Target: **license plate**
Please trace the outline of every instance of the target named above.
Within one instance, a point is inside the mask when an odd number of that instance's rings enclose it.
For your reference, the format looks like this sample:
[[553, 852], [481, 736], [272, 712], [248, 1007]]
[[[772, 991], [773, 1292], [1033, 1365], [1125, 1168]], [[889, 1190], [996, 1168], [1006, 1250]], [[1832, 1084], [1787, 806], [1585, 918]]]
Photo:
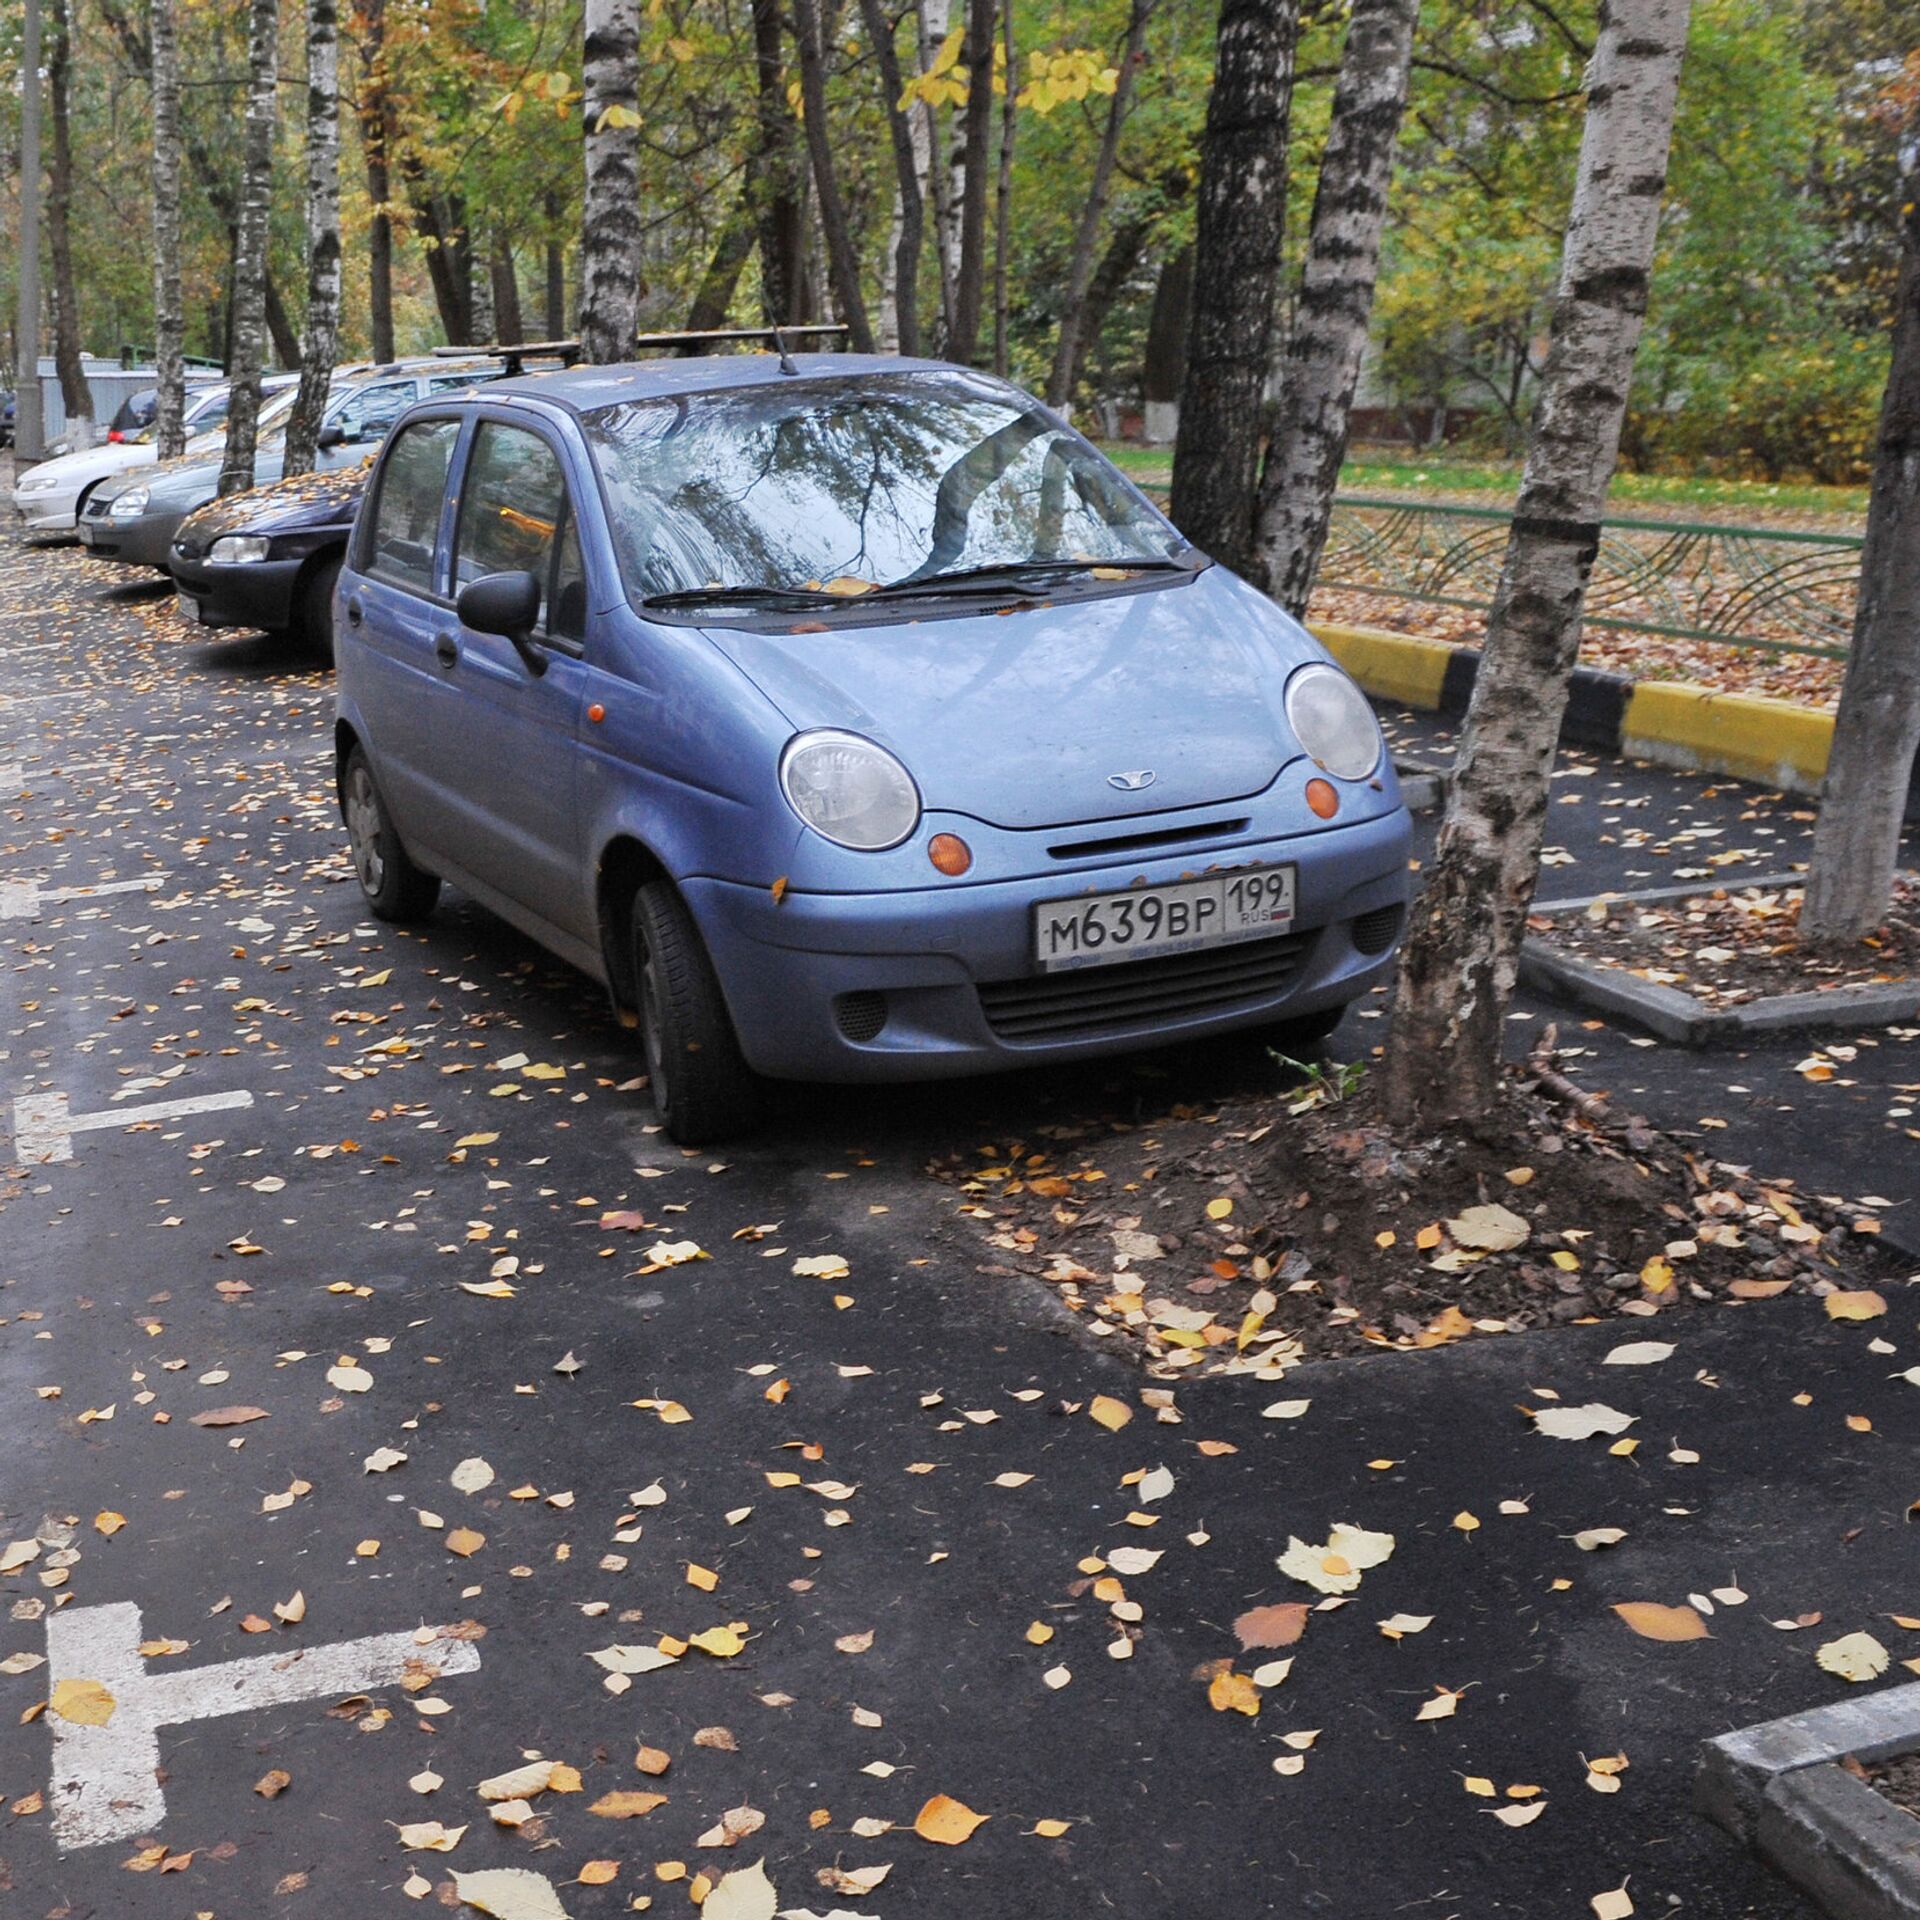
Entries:
[[176, 602], [178, 611], [188, 621], [198, 623], [201, 617], [199, 603], [185, 592], [176, 592]]
[[1291, 865], [1240, 868], [1194, 880], [1038, 904], [1034, 922], [1035, 960], [1041, 971], [1059, 971], [1187, 952], [1278, 935], [1290, 930], [1295, 912], [1296, 868]]

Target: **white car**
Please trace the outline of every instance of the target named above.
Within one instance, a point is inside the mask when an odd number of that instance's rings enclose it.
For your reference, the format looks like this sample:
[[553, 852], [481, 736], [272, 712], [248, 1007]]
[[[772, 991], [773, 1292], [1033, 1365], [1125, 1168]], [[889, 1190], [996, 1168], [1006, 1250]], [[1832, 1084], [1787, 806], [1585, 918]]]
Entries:
[[[74, 533], [86, 496], [102, 481], [137, 467], [151, 464], [157, 459], [156, 430], [152, 424], [130, 437], [44, 461], [28, 469], [13, 489], [12, 502], [22, 531], [37, 534]], [[223, 434], [231, 389], [226, 383], [189, 389], [184, 402], [190, 452], [217, 447]], [[271, 377], [262, 383], [266, 393], [275, 393], [297, 384], [297, 376]]]

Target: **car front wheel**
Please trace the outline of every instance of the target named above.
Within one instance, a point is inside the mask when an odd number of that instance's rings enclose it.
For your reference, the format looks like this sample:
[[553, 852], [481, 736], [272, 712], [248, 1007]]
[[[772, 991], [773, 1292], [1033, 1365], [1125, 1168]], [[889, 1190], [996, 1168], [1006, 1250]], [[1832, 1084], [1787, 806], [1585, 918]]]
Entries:
[[406, 853], [377, 786], [365, 751], [356, 745], [349, 757], [342, 784], [343, 812], [356, 875], [371, 912], [379, 919], [399, 923], [420, 920], [432, 912], [440, 890], [439, 878], [417, 867]]
[[641, 886], [634, 900], [631, 923], [632, 961], [642, 1040], [654, 1102], [670, 1137], [686, 1147], [708, 1144], [750, 1129], [759, 1115], [759, 1083], [743, 1057], [711, 962], [686, 903], [669, 883], [658, 881]]
[[332, 621], [332, 602], [342, 563], [338, 557], [322, 562], [307, 575], [301, 584], [295, 614], [295, 631], [308, 650], [323, 663], [331, 664], [334, 658], [334, 641]]

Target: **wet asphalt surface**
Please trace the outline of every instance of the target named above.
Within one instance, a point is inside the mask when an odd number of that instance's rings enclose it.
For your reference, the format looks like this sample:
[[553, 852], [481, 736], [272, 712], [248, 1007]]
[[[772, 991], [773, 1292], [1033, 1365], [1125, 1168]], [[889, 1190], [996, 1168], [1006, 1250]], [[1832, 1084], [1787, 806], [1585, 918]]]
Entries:
[[[1232, 1046], [924, 1091], [791, 1090], [761, 1137], [692, 1156], [665, 1142], [599, 992], [457, 897], [408, 933], [365, 917], [331, 800], [328, 677], [277, 641], [190, 635], [145, 584], [69, 551], [0, 547], [0, 1130], [66, 1126], [71, 1160], [9, 1169], [0, 1201], [0, 1885], [8, 1912], [67, 1916], [395, 1915], [454, 1901], [453, 1875], [516, 1867], [545, 1877], [567, 1915], [693, 1911], [689, 1892], [763, 1859], [781, 1910], [938, 1920], [985, 1915], [1575, 1917], [1624, 1882], [1639, 1914], [1781, 1918], [1809, 1910], [1687, 1808], [1699, 1740], [1845, 1691], [1813, 1661], [1826, 1637], [1869, 1628], [1900, 1662], [1920, 1649], [1886, 1614], [1917, 1614], [1914, 1294], [1867, 1326], [1830, 1323], [1811, 1300], [1509, 1338], [1254, 1378], [1150, 1382], [993, 1259], [927, 1162], [1097, 1112], [1139, 1117], [1262, 1083], [1270, 1067]], [[1796, 1073], [1809, 1042], [1694, 1056], [1524, 1002], [1515, 1044], [1556, 1018], [1584, 1077], [1720, 1154], [1884, 1207], [1889, 1234], [1913, 1243], [1920, 1035], [1865, 1034], [1824, 1085]], [[1803, 803], [1574, 756], [1543, 896], [1630, 884], [1777, 870], [1804, 845]], [[1343, 1521], [1395, 1538], [1346, 1605], [1316, 1613], [1253, 1717], [1208, 1704], [1209, 1662], [1254, 1669], [1231, 1624], [1248, 1607], [1316, 1597], [1274, 1563]], [[150, 1674], [196, 1675], [159, 1729], [160, 1800], [126, 1810], [144, 1692], [45, 1660], [73, 1621]], [[1515, 1408], [1552, 1392], [1634, 1414], [1638, 1451], [1543, 1438]], [[1704, 1640], [1638, 1639], [1610, 1608], [1720, 1592]], [[474, 1788], [535, 1758], [569, 1768], [515, 1827], [496, 1827]], [[422, 1650], [403, 1680], [358, 1685], [338, 1644], [397, 1634]], [[231, 1663], [265, 1657], [293, 1698], [233, 1712]], [[911, 1830], [936, 1794], [990, 1817], [957, 1846]], [[1605, 1366], [1609, 1349], [1657, 1333], [1677, 1350], [1654, 1367]], [[1336, 1047], [1357, 1055], [1378, 1038], [1377, 1005], [1350, 1017]], [[448, 1852], [407, 1846], [424, 1821], [466, 1830]], [[1624, 1752], [1618, 1792], [1594, 1791], [1586, 1762]], [[666, 1801], [627, 1819], [594, 1805], [642, 1789]], [[611, 1654], [703, 1635], [666, 1665]], [[1096, 1395], [1131, 1411], [1117, 1432], [1087, 1416]], [[1598, 1526], [1627, 1537], [1589, 1554], [1570, 1536]], [[1376, 1623], [1399, 1613], [1432, 1621], [1394, 1641]], [[1441, 1688], [1460, 1695], [1450, 1718], [1415, 1718]], [[845, 1277], [793, 1272], [830, 1254]]]

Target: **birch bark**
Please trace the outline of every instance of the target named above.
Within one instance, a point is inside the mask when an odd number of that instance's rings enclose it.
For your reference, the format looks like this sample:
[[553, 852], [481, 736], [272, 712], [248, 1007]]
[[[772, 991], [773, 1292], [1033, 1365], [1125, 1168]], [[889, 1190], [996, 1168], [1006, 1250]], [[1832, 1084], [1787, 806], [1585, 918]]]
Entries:
[[252, 488], [266, 328], [266, 275], [276, 109], [278, 10], [274, 0], [251, 0], [249, 11], [249, 79], [243, 138], [243, 168], [233, 264], [232, 323], [233, 350], [228, 371], [232, 386], [226, 438], [218, 491], [222, 496]]
[[284, 472], [291, 475], [312, 471], [316, 455], [316, 442], [337, 352], [341, 289], [341, 251], [339, 209], [339, 101], [337, 0], [307, 0], [307, 197], [308, 299], [299, 388], [288, 422]]
[[579, 327], [584, 358], [602, 365], [630, 358], [637, 325], [642, 237], [638, 192], [638, 62], [639, 0], [586, 0], [584, 16], [583, 101], [585, 180], [581, 244], [582, 290]]
[[181, 188], [180, 74], [173, 0], [151, 0], [150, 29], [153, 130], [153, 181], [152, 222], [157, 391], [156, 428], [157, 458], [175, 458], [184, 448], [184, 302], [180, 252]]
[[1689, 0], [1602, 0], [1575, 189], [1566, 233], [1549, 349], [1509, 541], [1438, 842], [1401, 960], [1383, 1082], [1388, 1112], [1395, 1124], [1424, 1135], [1487, 1120], [1498, 1107], [1504, 1027], [1538, 869], [1551, 766], [1579, 643], [1583, 607], [1644, 316], [1689, 13]]
[[1318, 181], [1301, 288], [1284, 356], [1280, 397], [1259, 486], [1252, 569], [1254, 580], [1297, 616], [1303, 616], [1322, 554], [1370, 319], [1395, 146], [1406, 101], [1418, 0], [1355, 0], [1341, 60], [1329, 133]]

